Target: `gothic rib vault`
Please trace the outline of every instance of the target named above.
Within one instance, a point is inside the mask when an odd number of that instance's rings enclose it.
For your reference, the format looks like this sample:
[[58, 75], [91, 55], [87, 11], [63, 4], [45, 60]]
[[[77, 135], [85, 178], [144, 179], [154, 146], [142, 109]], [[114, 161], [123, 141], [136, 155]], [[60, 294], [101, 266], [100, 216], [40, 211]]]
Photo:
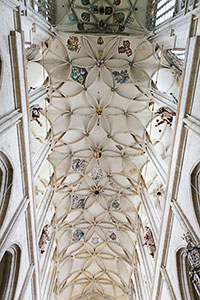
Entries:
[[[55, 226], [57, 245], [57, 254], [53, 259], [57, 262], [58, 274], [56, 292], [60, 300], [69, 299], [73, 300], [84, 299], [132, 299], [134, 292], [132, 281], [133, 271], [137, 263], [137, 235], [140, 229], [149, 224], [141, 200], [141, 194], [148, 189], [149, 199], [157, 214], [157, 218], [161, 219], [164, 206], [164, 184], [147, 153], [147, 144], [151, 144], [162, 159], [163, 165], [168, 166], [170, 157], [173, 135], [173, 127], [163, 124], [159, 127], [155, 127], [159, 118], [155, 113], [159, 107], [152, 100], [149, 93], [152, 87], [161, 89], [168, 94], [172, 92], [176, 95], [179, 83], [179, 75], [175, 70], [170, 68], [162, 56], [161, 50], [144, 38], [136, 37], [121, 37], [72, 35], [65, 33], [61, 33], [45, 43], [42, 55], [35, 58], [35, 62], [27, 63], [29, 83], [34, 81], [29, 70], [43, 66], [43, 80], [47, 78], [49, 86], [49, 98], [44, 107], [43, 115], [47, 118], [52, 151], [48, 159], [54, 170], [53, 186], [56, 190], [54, 201], [56, 215]], [[38, 124], [31, 123], [32, 131], [35, 136], [42, 135]], [[41, 180], [45, 181], [45, 175]]]

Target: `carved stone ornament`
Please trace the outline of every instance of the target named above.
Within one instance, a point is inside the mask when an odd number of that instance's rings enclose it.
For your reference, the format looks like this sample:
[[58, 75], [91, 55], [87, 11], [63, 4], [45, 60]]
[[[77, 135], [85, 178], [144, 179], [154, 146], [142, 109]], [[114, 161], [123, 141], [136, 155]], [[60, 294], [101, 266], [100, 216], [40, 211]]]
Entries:
[[156, 111], [156, 115], [159, 115], [161, 119], [162, 120], [156, 119], [157, 124], [156, 122], [155, 128], [156, 127], [162, 125], [163, 123], [167, 123], [165, 124], [172, 126], [173, 118], [176, 114], [171, 109], [167, 107], [161, 107]]
[[151, 229], [147, 226], [145, 226], [145, 233], [144, 238], [145, 244], [144, 242], [143, 246], [145, 245], [147, 246], [149, 251], [149, 255], [153, 257], [151, 258], [154, 258], [154, 255], [156, 251], [156, 247], [155, 243]]
[[39, 242], [39, 248], [42, 255], [45, 251], [46, 246], [48, 241], [50, 241], [49, 230], [49, 226], [47, 223], [43, 228], [43, 229]]
[[189, 234], [183, 236], [184, 240], [187, 242], [186, 251], [186, 256], [185, 256], [190, 266], [189, 277], [194, 286], [195, 289], [199, 297], [200, 295], [200, 245], [197, 246], [192, 240], [192, 239]]
[[41, 127], [43, 126], [41, 122], [39, 121], [40, 115], [40, 113], [43, 109], [37, 104], [35, 104], [31, 106], [29, 110], [30, 110], [30, 121], [36, 121]]

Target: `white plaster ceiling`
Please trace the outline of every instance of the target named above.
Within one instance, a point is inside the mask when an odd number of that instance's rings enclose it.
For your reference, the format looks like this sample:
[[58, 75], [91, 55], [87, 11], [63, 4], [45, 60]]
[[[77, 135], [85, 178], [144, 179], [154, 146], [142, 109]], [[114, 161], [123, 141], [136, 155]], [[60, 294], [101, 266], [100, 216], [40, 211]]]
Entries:
[[[50, 102], [46, 104], [43, 114], [48, 120], [52, 136], [52, 151], [48, 158], [53, 167], [55, 176], [54, 184], [56, 191], [54, 199], [56, 214], [56, 225], [57, 253], [54, 259], [57, 263], [58, 273], [56, 292], [60, 300], [91, 299], [132, 299], [134, 293], [131, 279], [135, 261], [136, 234], [142, 221], [144, 226], [147, 221], [140, 199], [140, 190], [145, 185], [149, 188], [150, 196], [157, 207], [158, 215], [162, 213], [164, 189], [161, 181], [145, 151], [145, 142], [148, 134], [149, 138], [156, 148], [159, 155], [168, 163], [167, 159], [170, 154], [173, 133], [173, 129], [164, 123], [159, 129], [155, 127], [156, 122], [155, 111], [157, 107], [147, 96], [151, 83], [151, 78], [161, 69], [169, 71], [160, 61], [154, 45], [142, 38], [86, 36], [73, 35], [61, 33], [49, 42], [47, 48], [43, 53], [42, 61], [32, 63], [43, 65], [45, 69], [43, 80], [48, 73], [50, 89], [49, 96]], [[177, 81], [176, 74], [172, 74], [175, 81], [161, 85], [169, 92], [171, 88], [177, 89]], [[159, 189], [162, 193], [160, 200], [156, 194]], [[41, 131], [35, 124], [34, 133]], [[33, 79], [28, 71], [29, 80]]]

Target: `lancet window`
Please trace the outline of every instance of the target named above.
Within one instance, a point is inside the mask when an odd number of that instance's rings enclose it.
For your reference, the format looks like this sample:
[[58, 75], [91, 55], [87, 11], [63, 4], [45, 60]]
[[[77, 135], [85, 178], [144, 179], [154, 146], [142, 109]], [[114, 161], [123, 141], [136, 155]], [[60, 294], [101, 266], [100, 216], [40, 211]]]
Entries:
[[51, 0], [33, 0], [33, 2], [32, 4], [35, 11], [36, 11], [43, 16], [45, 20], [52, 24], [56, 23], [55, 22], [55, 1]]
[[152, 29], [157, 26], [163, 23], [169, 19], [173, 17], [182, 10], [185, 6], [185, 0], [150, 0], [148, 4], [148, 8], [147, 12], [148, 16], [148, 23], [150, 24], [147, 24], [150, 29]]

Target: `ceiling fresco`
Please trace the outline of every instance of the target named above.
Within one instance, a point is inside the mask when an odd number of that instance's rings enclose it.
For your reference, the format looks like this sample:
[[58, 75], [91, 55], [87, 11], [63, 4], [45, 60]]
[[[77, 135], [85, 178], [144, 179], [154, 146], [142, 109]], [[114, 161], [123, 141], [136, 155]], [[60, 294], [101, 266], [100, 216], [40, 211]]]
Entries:
[[[168, 166], [173, 136], [173, 127], [164, 123], [160, 127], [156, 127], [159, 118], [154, 112], [159, 108], [148, 95], [152, 85], [155, 89], [159, 78], [158, 69], [165, 70], [170, 79], [162, 83], [162, 87], [166, 92], [175, 91], [178, 85], [177, 74], [165, 62], [160, 60], [160, 49], [145, 39], [141, 38], [75, 35], [60, 32], [58, 36], [46, 42], [46, 48], [41, 61], [39, 57], [31, 64], [40, 64], [44, 69], [49, 81], [49, 95], [48, 104], [43, 113], [48, 120], [51, 131], [52, 147], [48, 160], [53, 167], [55, 176], [53, 185], [56, 191], [54, 202], [56, 213], [56, 225], [57, 253], [54, 259], [57, 263], [58, 275], [55, 292], [60, 300], [97, 299], [133, 299], [134, 291], [132, 278], [137, 259], [136, 254], [138, 227], [148, 225], [147, 218], [141, 202], [141, 193], [144, 187], [148, 189], [150, 198], [160, 217], [164, 206], [163, 199], [165, 189], [161, 180], [147, 154], [146, 147], [147, 141], [153, 144], [157, 152], [162, 158], [164, 165]], [[34, 132], [39, 131], [39, 127], [35, 123]], [[88, 1], [82, 1], [82, 5], [87, 5]]]

